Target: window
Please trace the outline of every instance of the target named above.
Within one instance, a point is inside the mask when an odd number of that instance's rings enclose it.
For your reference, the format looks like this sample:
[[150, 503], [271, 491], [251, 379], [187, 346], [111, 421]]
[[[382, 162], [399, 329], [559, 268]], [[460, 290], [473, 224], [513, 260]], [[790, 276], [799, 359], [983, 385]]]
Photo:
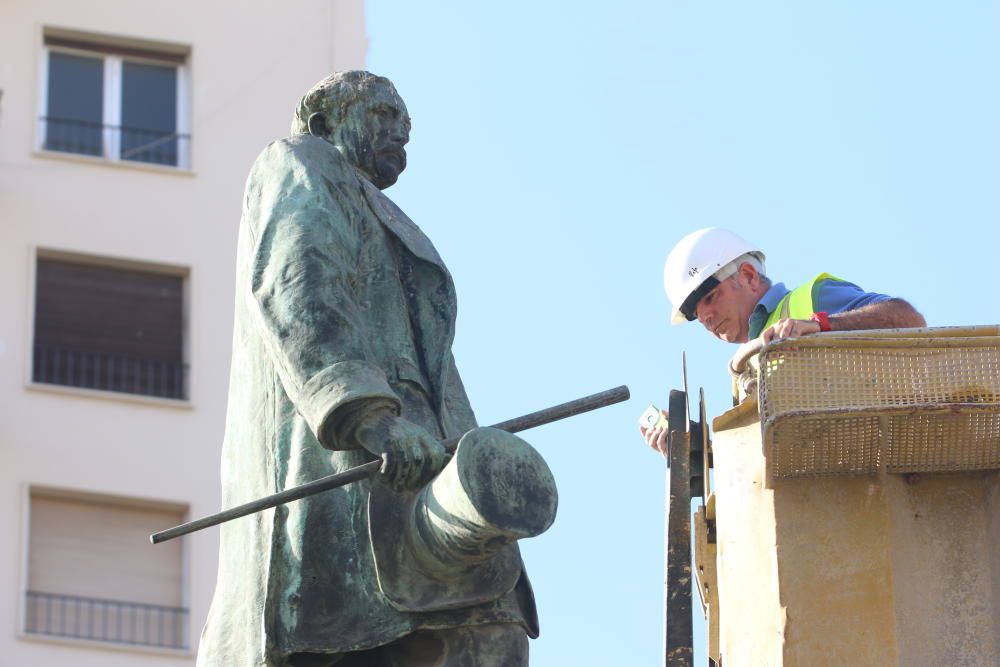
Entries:
[[133, 42], [46, 30], [40, 147], [46, 150], [102, 157], [109, 159], [188, 167], [190, 135], [186, 130], [188, 124], [186, 74], [186, 52], [180, 48], [162, 44], [138, 46]]
[[34, 488], [30, 491], [27, 584], [24, 600], [24, 632], [28, 634], [177, 649], [188, 648], [188, 612], [183, 599], [183, 554], [180, 540], [152, 546], [147, 538], [151, 532], [183, 522], [186, 508]]
[[187, 374], [184, 359], [184, 300], [186, 273], [180, 268], [115, 262], [96, 258], [41, 251], [37, 257], [32, 376], [34, 382], [175, 399], [187, 399]]

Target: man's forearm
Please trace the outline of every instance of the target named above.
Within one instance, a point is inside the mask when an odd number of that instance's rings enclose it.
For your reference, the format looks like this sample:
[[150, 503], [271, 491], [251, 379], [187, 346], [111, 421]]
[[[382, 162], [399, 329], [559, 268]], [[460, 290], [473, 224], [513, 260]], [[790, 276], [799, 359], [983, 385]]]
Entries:
[[926, 326], [926, 322], [922, 315], [903, 299], [894, 298], [889, 300], [867, 305], [855, 310], [829, 315], [830, 326], [833, 331], [840, 331], [922, 327]]

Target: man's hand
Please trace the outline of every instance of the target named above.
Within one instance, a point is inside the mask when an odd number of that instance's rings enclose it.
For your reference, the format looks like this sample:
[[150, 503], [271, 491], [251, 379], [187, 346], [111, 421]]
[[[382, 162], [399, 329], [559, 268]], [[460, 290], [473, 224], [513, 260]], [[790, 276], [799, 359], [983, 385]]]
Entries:
[[813, 320], [781, 319], [763, 331], [760, 336], [766, 344], [776, 340], [787, 338], [793, 338], [814, 333], [820, 332], [821, 328], [819, 323]]
[[[854, 310], [829, 315], [828, 320], [832, 331], [853, 331], [871, 329], [880, 329], [926, 327], [926, 322], [922, 315], [903, 299], [894, 298], [870, 304]], [[820, 324], [812, 320], [782, 319], [763, 331], [760, 337], [767, 343], [784, 338], [792, 338], [819, 332]]]
[[354, 431], [354, 437], [363, 448], [382, 457], [384, 461], [381, 472], [387, 482], [395, 489], [417, 489], [429, 481], [448, 463], [449, 455], [443, 444], [421, 427], [386, 410], [376, 410], [364, 416]]
[[[661, 453], [665, 458], [668, 454], [666, 440], [668, 428], [664, 426], [651, 428], [648, 429], [640, 425], [640, 432], [650, 447], [655, 450]], [[662, 415], [667, 418], [667, 410], [661, 410]]]

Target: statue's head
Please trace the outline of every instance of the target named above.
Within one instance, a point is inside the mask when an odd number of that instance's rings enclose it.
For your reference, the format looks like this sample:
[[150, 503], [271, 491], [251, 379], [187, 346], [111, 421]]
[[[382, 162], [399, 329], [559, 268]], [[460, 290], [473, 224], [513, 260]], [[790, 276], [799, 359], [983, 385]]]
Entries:
[[293, 135], [308, 134], [324, 139], [338, 148], [352, 164], [365, 173], [378, 188], [384, 189], [394, 184], [406, 165], [405, 144], [409, 141], [410, 119], [404, 103], [389, 80], [364, 71], [337, 72], [316, 84], [302, 98], [297, 106], [291, 129]]

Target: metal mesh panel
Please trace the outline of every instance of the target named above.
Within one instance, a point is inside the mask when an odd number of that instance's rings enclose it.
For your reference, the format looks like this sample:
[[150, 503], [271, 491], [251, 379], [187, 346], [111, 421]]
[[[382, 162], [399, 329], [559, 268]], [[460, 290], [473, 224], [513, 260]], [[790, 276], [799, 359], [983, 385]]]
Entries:
[[833, 419], [823, 416], [817, 417], [810, 415], [788, 415], [777, 420], [770, 428], [770, 439], [765, 441], [765, 447], [771, 446], [767, 459], [772, 476], [785, 477], [797, 477], [865, 474], [877, 469], [879, 464], [879, 417], [859, 417], [843, 416]]
[[887, 460], [887, 470], [892, 472], [940, 471], [999, 468], [1000, 464], [1000, 409], [996, 405], [980, 409], [968, 407], [957, 409], [954, 413], [932, 414], [915, 414], [890, 418], [888, 440], [890, 444]]
[[747, 373], [758, 373], [758, 394], [765, 453], [771, 478], [873, 473], [883, 465], [888, 472], [941, 471], [1000, 468], [1000, 336], [953, 336], [931, 329], [899, 337], [887, 335], [811, 336], [770, 345], [760, 352], [758, 371], [751, 366]]

